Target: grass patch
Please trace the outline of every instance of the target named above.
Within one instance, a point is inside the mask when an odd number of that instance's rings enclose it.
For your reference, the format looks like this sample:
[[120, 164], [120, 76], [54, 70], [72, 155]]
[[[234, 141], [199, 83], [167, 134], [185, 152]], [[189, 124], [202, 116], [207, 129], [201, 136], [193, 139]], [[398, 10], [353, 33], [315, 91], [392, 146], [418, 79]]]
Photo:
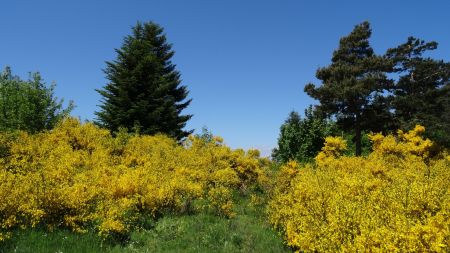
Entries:
[[31, 252], [35, 253], [62, 252], [66, 253], [97, 252], [177, 252], [285, 252], [292, 252], [284, 246], [281, 237], [266, 223], [262, 207], [249, 206], [249, 199], [239, 199], [234, 207], [237, 214], [232, 220], [206, 213], [178, 216], [166, 216], [158, 220], [152, 229], [131, 232], [129, 241], [125, 245], [105, 243], [94, 233], [79, 234], [63, 230], [57, 230], [50, 233], [37, 229], [17, 230], [11, 239], [0, 245], [0, 252]]
[[136, 244], [128, 247], [126, 252], [289, 252], [284, 247], [278, 235], [263, 224], [254, 221], [253, 217], [239, 215], [232, 219], [225, 219], [207, 214], [193, 215], [195, 216], [165, 217], [159, 221], [155, 229], [141, 232], [132, 233], [130, 240]]
[[110, 252], [112, 248], [110, 245], [105, 245], [97, 235], [93, 233], [79, 234], [64, 230], [56, 230], [50, 233], [40, 229], [28, 229], [24, 230], [15, 231], [12, 238], [4, 243], [0, 244], [0, 252], [3, 253], [11, 252], [26, 253], [37, 252], [35, 253], [62, 252], [67, 253], [90, 252]]

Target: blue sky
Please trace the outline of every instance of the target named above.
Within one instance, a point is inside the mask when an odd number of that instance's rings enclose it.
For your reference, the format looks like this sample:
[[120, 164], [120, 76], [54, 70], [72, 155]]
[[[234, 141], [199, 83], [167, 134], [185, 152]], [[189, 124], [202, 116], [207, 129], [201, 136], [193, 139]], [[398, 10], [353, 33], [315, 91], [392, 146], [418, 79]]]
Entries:
[[271, 1], [229, 0], [225, 1], [189, 0], [137, 0], [119, 1], [113, 0], [43, 1], [6, 0], [1, 2], [0, 29], [0, 67], [11, 66], [14, 73], [26, 79], [28, 72], [39, 71], [47, 82], [57, 82], [56, 95], [67, 100], [73, 100], [77, 106], [72, 115], [85, 119], [93, 120], [101, 97], [94, 91], [106, 84], [104, 72], [105, 61], [115, 59], [114, 48], [120, 47], [123, 38], [137, 21], [154, 21], [164, 27], [168, 38], [176, 52], [173, 60], [182, 75], [183, 84], [187, 86], [194, 101], [185, 112], [195, 115], [188, 124], [188, 128], [200, 130], [205, 125], [215, 134], [223, 137], [231, 147], [260, 148], [265, 155], [275, 146], [281, 125], [291, 110], [303, 111], [313, 100], [303, 92], [303, 86], [309, 82], [316, 82], [315, 72], [318, 67], [329, 64], [333, 50], [337, 47], [339, 38], [349, 33], [355, 25], [366, 20], [371, 23], [373, 31], [371, 43], [377, 53], [384, 53], [387, 48], [396, 46], [412, 35], [420, 38], [439, 42], [439, 48], [431, 56], [441, 59], [450, 60], [450, 44], [449, 19], [450, 1], [331, 1], [303, 1], [299, 0]]

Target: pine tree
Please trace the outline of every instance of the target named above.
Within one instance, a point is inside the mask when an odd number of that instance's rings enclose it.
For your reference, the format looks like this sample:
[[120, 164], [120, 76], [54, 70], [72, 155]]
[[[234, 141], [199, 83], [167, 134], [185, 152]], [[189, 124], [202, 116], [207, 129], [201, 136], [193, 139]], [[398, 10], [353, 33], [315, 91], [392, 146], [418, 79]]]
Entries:
[[407, 41], [395, 48], [389, 49], [386, 54], [387, 58], [393, 62], [393, 72], [400, 76], [391, 91], [394, 95], [392, 104], [395, 117], [399, 126], [398, 127], [402, 129], [411, 129], [416, 124], [424, 125], [427, 129], [426, 133], [430, 138], [446, 147], [450, 147], [450, 135], [448, 131], [450, 127], [450, 63], [422, 56], [428, 51], [437, 49], [437, 42], [427, 42], [410, 36]]
[[124, 41], [120, 49], [116, 49], [117, 59], [111, 62], [106, 62], [107, 66], [104, 71], [109, 82], [103, 89], [98, 91], [103, 98], [100, 112], [96, 112], [99, 125], [107, 128], [114, 132], [123, 127], [132, 130], [138, 128], [142, 134], [150, 134], [163, 133], [180, 140], [193, 132], [183, 130], [187, 122], [193, 115], [181, 115], [182, 111], [190, 104], [191, 100], [186, 100], [188, 93], [186, 86], [181, 85], [180, 73], [176, 70], [176, 66], [171, 62], [174, 52], [171, 45], [167, 41], [162, 27], [152, 22], [142, 23], [138, 22], [132, 29], [132, 34], [125, 37]]
[[[332, 63], [328, 66], [317, 70], [316, 77], [323, 82], [320, 87], [315, 87], [313, 83], [305, 85], [305, 92], [312, 97], [320, 101], [318, 109], [328, 115], [332, 115], [336, 117], [338, 125], [345, 130], [353, 130], [355, 134], [355, 155], [361, 155], [361, 132], [364, 130], [371, 130], [376, 129], [388, 122], [389, 114], [386, 106], [380, 106], [385, 103], [383, 93], [391, 85], [391, 81], [386, 78], [385, 72], [389, 67], [384, 58], [375, 54], [369, 43], [369, 39], [371, 35], [370, 23], [364, 22], [354, 27], [356, 28], [347, 36], [341, 38], [338, 49], [333, 52]], [[383, 117], [373, 119], [374, 115], [383, 115]]]

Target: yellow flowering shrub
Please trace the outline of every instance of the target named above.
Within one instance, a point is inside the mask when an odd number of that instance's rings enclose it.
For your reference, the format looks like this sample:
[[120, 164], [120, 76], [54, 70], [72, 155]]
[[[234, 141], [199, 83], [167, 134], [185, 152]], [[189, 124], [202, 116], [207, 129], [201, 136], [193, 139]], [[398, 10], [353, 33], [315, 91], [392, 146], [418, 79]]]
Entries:
[[412, 130], [406, 133], [399, 131], [397, 136], [376, 134], [369, 136], [373, 142], [373, 152], [367, 157], [344, 157], [333, 151], [341, 152], [345, 144], [338, 138], [328, 138], [322, 151], [316, 158], [316, 164], [301, 167], [297, 164], [286, 164], [280, 171], [278, 176], [279, 186], [275, 187], [267, 209], [271, 223], [283, 232], [287, 244], [299, 252], [450, 252], [450, 160], [429, 158], [429, 153], [432, 143], [421, 136], [425, 128], [417, 126]]
[[332, 137], [330, 136], [325, 138], [325, 141], [324, 146], [320, 152], [318, 154], [315, 159], [316, 163], [322, 165], [326, 164], [329, 160], [335, 159], [337, 157], [343, 154], [343, 152], [347, 149], [347, 145], [346, 140], [340, 137]]
[[432, 150], [433, 144], [430, 139], [424, 139], [420, 136], [424, 133], [425, 129], [423, 126], [417, 125], [416, 124], [415, 128], [407, 133], [405, 133], [401, 130], [398, 129], [397, 136], [387, 135], [389, 136], [384, 136], [381, 134], [370, 134], [369, 138], [372, 142], [374, 146], [374, 154], [385, 156], [389, 155], [393, 155], [397, 157], [405, 158], [418, 157], [425, 159], [429, 157]]
[[[240, 150], [232, 150], [223, 144], [221, 138], [216, 137], [209, 141], [191, 135], [182, 146], [164, 135], [148, 136], [131, 135], [121, 131], [113, 138], [109, 132], [90, 123], [81, 124], [78, 120], [68, 118], [53, 130], [32, 135], [25, 133], [19, 133], [12, 137], [0, 134], [0, 241], [8, 237], [10, 231], [15, 228], [45, 226], [49, 229], [65, 227], [82, 233], [93, 226], [101, 236], [122, 235], [139, 225], [139, 220], [147, 216], [156, 218], [167, 213], [182, 213], [206, 209], [227, 217], [233, 217], [233, 192], [241, 192], [249, 187], [257, 187], [266, 180], [263, 167], [258, 154], [254, 151], [244, 152]], [[199, 205], [193, 202], [204, 203]]]

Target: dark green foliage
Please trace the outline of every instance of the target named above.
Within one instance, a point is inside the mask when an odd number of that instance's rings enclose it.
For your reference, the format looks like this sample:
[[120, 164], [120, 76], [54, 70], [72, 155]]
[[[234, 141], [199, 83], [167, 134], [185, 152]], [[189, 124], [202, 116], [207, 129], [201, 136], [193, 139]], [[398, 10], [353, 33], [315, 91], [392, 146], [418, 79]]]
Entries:
[[292, 111], [287, 119], [280, 129], [280, 135], [278, 141], [278, 147], [273, 150], [272, 156], [275, 161], [284, 163], [290, 160], [296, 160], [306, 162], [314, 158], [321, 149], [323, 145], [325, 137], [332, 134], [334, 129], [334, 124], [324, 118], [310, 106], [309, 108], [305, 110], [305, 118], [301, 119], [300, 115], [296, 112]]
[[372, 130], [376, 131], [383, 128], [390, 120], [390, 115], [388, 109], [383, 105], [387, 103], [383, 95], [384, 91], [391, 86], [391, 81], [386, 78], [385, 71], [389, 70], [389, 65], [383, 57], [375, 55], [369, 43], [369, 39], [371, 35], [371, 30], [368, 21], [356, 26], [348, 36], [341, 38], [338, 49], [333, 52], [332, 63], [328, 66], [317, 70], [316, 77], [322, 81], [322, 86], [316, 87], [312, 84], [305, 85], [305, 92], [312, 97], [320, 101], [319, 110], [328, 115], [332, 115], [336, 117], [338, 126], [347, 131], [351, 130], [354, 131], [355, 140], [355, 151], [356, 155], [361, 155], [361, 132], [364, 130]]
[[55, 84], [48, 86], [44, 83], [39, 73], [34, 73], [30, 75], [31, 79], [24, 81], [17, 76], [13, 76], [8, 66], [0, 76], [0, 131], [5, 131], [24, 130], [32, 133], [53, 128], [57, 122], [69, 114], [74, 105], [71, 102], [67, 108], [63, 108], [63, 101], [57, 99], [54, 95]]
[[280, 162], [285, 162], [292, 159], [295, 159], [301, 144], [299, 140], [300, 138], [301, 124], [301, 120], [300, 116], [296, 111], [292, 111], [288, 118], [280, 128], [280, 135], [278, 139], [278, 147], [272, 151], [272, 157], [275, 161]]
[[[322, 81], [320, 88], [308, 83], [305, 87], [305, 92], [321, 102], [318, 109], [326, 114], [335, 116], [338, 126], [345, 131], [354, 131], [353, 140], [355, 145], [356, 155], [360, 155], [362, 151], [361, 143], [363, 131], [388, 132], [397, 129], [411, 129], [416, 124], [424, 125], [427, 129], [428, 137], [446, 147], [450, 147], [450, 87], [450, 64], [423, 56], [424, 53], [437, 48], [437, 42], [427, 42], [410, 36], [407, 42], [389, 50], [384, 57], [375, 55], [368, 41], [371, 34], [370, 26], [368, 21], [356, 26], [350, 34], [340, 40], [339, 48], [334, 52], [331, 65], [317, 70], [316, 77]], [[398, 77], [396, 81], [386, 78], [386, 72]]]
[[185, 100], [188, 94], [186, 86], [182, 86], [179, 72], [175, 69], [176, 65], [171, 62], [174, 52], [168, 42], [162, 28], [153, 22], [147, 23], [138, 23], [132, 30], [132, 35], [126, 36], [120, 49], [116, 49], [117, 59], [111, 62], [106, 62], [107, 66], [105, 70], [106, 76], [110, 82], [103, 89], [97, 91], [102, 95], [103, 99], [100, 111], [96, 113], [100, 125], [109, 129], [115, 133], [121, 126], [130, 130], [139, 129], [141, 134], [150, 134], [163, 133], [180, 140], [192, 132], [182, 130], [192, 115], [180, 115], [181, 111], [188, 106], [191, 100]]
[[[353, 156], [355, 155], [355, 151], [354, 134], [349, 132], [341, 132], [339, 136], [340, 136], [347, 141], [347, 149], [344, 153], [344, 155], [349, 156]], [[363, 131], [361, 135], [361, 156], [365, 156], [369, 155], [372, 151], [372, 144], [368, 137], [368, 133]]]
[[400, 45], [387, 51], [387, 58], [393, 62], [393, 72], [398, 74], [399, 78], [392, 90], [393, 95], [392, 104], [395, 117], [399, 128], [404, 129], [411, 129], [416, 124], [424, 125], [427, 129], [426, 133], [432, 140], [445, 146], [450, 148], [450, 63], [439, 60], [435, 60], [422, 55], [428, 51], [434, 50], [438, 47], [436, 42], [427, 42], [413, 37], [409, 37], [406, 43]]

